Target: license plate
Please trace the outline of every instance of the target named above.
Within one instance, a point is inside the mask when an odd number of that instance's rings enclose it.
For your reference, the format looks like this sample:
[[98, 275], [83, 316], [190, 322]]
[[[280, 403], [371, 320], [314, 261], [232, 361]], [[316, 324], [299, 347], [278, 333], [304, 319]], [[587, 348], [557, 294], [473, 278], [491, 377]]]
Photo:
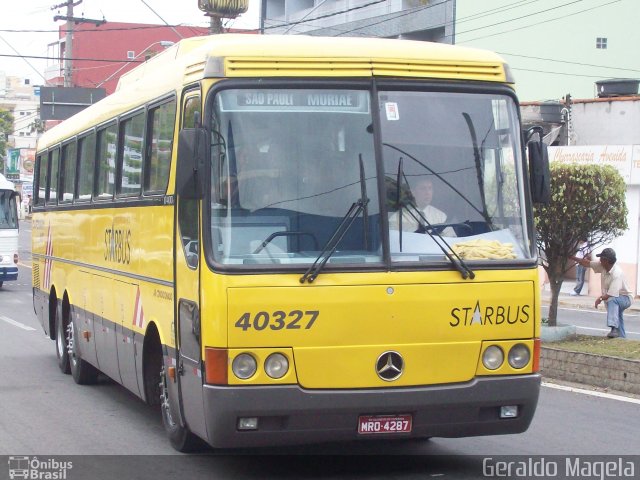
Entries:
[[363, 435], [370, 434], [387, 434], [410, 433], [412, 428], [412, 417], [409, 413], [402, 415], [397, 415], [359, 416], [358, 427], [358, 433]]

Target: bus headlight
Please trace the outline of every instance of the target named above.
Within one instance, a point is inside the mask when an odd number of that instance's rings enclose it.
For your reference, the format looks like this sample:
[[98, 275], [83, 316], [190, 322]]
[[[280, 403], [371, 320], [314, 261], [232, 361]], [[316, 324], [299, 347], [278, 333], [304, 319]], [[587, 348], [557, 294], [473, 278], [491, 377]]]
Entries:
[[251, 377], [255, 374], [257, 369], [257, 365], [256, 361], [252, 355], [246, 353], [242, 353], [234, 358], [232, 365], [232, 370], [235, 376], [242, 380], [247, 379]]
[[280, 353], [273, 353], [266, 359], [264, 368], [268, 376], [274, 379], [278, 379], [283, 377], [288, 371], [289, 366], [288, 361], [286, 357]]
[[529, 348], [525, 344], [517, 344], [510, 349], [508, 356], [508, 361], [511, 367], [515, 369], [522, 369], [529, 363], [531, 356]]
[[504, 354], [501, 348], [495, 345], [493, 345], [484, 350], [483, 357], [482, 356], [483, 365], [489, 370], [496, 370], [503, 364], [504, 360]]

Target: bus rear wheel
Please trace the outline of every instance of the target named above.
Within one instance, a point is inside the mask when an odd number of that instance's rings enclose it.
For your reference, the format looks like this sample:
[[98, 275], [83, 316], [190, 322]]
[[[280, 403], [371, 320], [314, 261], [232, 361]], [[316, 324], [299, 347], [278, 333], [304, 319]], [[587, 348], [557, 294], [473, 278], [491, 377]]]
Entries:
[[61, 310], [56, 307], [55, 314], [55, 318], [56, 352], [58, 365], [62, 373], [67, 374], [71, 372], [70, 367], [68, 337], [68, 324], [64, 320]]
[[166, 368], [163, 366], [160, 376], [160, 387], [161, 393], [160, 402], [162, 419], [165, 431], [173, 448], [182, 453], [187, 453], [197, 451], [204, 447], [204, 443], [185, 426], [180, 425], [179, 419], [175, 418], [166, 382], [170, 381], [167, 377]]
[[78, 351], [76, 330], [73, 322], [69, 322], [68, 329], [69, 361], [71, 374], [75, 382], [80, 385], [94, 384], [97, 380], [99, 372], [95, 367], [82, 359]]

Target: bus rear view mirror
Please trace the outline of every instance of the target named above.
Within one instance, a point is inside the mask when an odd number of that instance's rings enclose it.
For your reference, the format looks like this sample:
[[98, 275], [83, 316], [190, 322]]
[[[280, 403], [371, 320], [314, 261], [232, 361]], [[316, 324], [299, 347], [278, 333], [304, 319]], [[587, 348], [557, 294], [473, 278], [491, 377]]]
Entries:
[[186, 199], [200, 199], [204, 197], [205, 179], [205, 170], [206, 158], [209, 144], [207, 131], [202, 128], [185, 128], [179, 133], [177, 166], [176, 175], [176, 193]]
[[[549, 204], [551, 198], [550, 189], [550, 175], [548, 151], [548, 146], [543, 142], [542, 127], [533, 127], [527, 131], [527, 145], [528, 153], [529, 173], [532, 201], [539, 204]], [[540, 140], [531, 140], [531, 137], [537, 133]]]

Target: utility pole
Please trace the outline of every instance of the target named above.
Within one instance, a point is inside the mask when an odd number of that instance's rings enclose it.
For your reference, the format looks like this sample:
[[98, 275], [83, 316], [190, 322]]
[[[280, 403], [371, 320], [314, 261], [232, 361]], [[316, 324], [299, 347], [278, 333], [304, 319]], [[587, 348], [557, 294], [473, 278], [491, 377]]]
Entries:
[[98, 20], [80, 18], [73, 17], [73, 8], [82, 3], [83, 0], [67, 0], [67, 2], [53, 6], [52, 10], [58, 9], [66, 6], [66, 16], [62, 16], [58, 15], [54, 16], [54, 21], [62, 20], [66, 20], [65, 50], [64, 63], [64, 68], [63, 72], [64, 76], [64, 87], [72, 87], [73, 85], [72, 78], [73, 68], [72, 69], [73, 61], [72, 57], [73, 49], [73, 28], [74, 24], [89, 23], [96, 25], [96, 27], [106, 23], [106, 19]]
[[209, 14], [210, 18], [210, 22], [209, 33], [212, 34], [218, 34], [223, 33], [222, 22], [222, 18], [218, 16], [213, 14]]

